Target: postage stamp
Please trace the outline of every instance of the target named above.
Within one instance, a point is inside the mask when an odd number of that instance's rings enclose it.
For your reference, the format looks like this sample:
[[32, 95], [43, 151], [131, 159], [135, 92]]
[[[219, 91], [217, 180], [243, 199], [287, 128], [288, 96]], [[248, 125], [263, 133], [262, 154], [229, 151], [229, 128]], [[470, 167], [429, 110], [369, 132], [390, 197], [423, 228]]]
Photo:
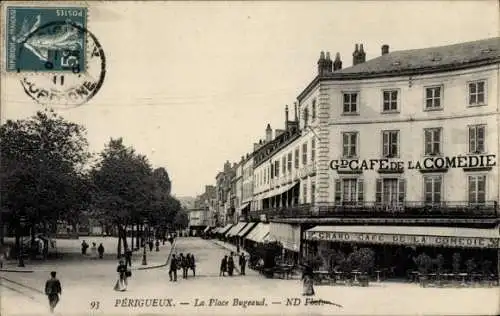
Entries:
[[[86, 64], [86, 48], [85, 33], [75, 27], [68, 27], [69, 23], [85, 29], [87, 24], [87, 7], [63, 7], [59, 8], [53, 7], [7, 7], [6, 31], [7, 71], [41, 71], [64, 72], [73, 72], [77, 69], [83, 69]], [[54, 22], [68, 22], [68, 24], [61, 23], [49, 28], [40, 29], [45, 25]], [[21, 56], [21, 49], [25, 50]]]

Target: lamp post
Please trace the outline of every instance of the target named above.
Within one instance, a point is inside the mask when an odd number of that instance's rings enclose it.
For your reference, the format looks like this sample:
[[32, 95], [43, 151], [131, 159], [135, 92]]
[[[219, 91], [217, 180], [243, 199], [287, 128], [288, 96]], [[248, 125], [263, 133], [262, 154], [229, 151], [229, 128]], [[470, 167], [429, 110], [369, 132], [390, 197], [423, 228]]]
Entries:
[[19, 262], [18, 263], [18, 267], [25, 267], [23, 255], [24, 250], [24, 246], [23, 244], [24, 240], [23, 235], [24, 237], [24, 232], [25, 222], [26, 220], [24, 216], [21, 216], [20, 219], [20, 226], [21, 230], [20, 243], [18, 258]]
[[143, 248], [143, 252], [142, 265], [147, 265], [146, 250], [146, 226], [148, 222], [145, 218], [144, 223], [144, 227], [143, 232], [144, 234], [143, 239], [144, 237]]

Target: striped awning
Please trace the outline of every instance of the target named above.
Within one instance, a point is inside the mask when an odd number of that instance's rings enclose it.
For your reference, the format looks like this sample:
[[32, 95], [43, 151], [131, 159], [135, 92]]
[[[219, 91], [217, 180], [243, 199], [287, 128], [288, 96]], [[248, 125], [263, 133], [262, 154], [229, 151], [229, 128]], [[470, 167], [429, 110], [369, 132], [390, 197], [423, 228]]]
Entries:
[[239, 232], [236, 236], [243, 237], [247, 234], [255, 227], [257, 223], [253, 222], [250, 222], [241, 230]]
[[227, 237], [231, 237], [237, 235], [237, 233], [248, 223], [244, 222], [239, 222], [230, 229], [226, 234]]
[[224, 234], [234, 225], [232, 224], [227, 224], [227, 225], [220, 229], [218, 233], [225, 235]]
[[270, 234], [269, 233], [270, 228], [268, 223], [260, 223], [247, 235], [246, 239], [248, 239], [258, 243], [261, 243], [265, 241], [266, 235]]

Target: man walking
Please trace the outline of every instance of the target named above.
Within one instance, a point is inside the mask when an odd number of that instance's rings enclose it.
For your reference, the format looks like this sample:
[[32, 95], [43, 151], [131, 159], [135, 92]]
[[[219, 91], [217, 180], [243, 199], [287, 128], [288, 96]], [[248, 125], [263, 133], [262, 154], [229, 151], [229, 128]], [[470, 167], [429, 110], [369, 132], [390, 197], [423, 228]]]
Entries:
[[125, 260], [126, 260], [125, 264], [131, 267], [132, 263], [131, 264], [132, 252], [130, 248], [127, 248], [125, 252]]
[[50, 273], [51, 277], [50, 279], [46, 281], [45, 288], [45, 292], [48, 297], [50, 309], [51, 313], [53, 313], [55, 308], [59, 301], [59, 295], [61, 295], [62, 291], [61, 285], [59, 280], [56, 277], [56, 273], [57, 272], [53, 271]]
[[228, 275], [231, 276], [233, 276], [234, 266], [233, 254], [232, 252], [228, 259], [227, 264]]
[[244, 254], [243, 251], [240, 255], [239, 260], [240, 271], [240, 275], [245, 275], [246, 259]]
[[97, 250], [99, 255], [99, 259], [103, 259], [104, 249], [103, 245], [101, 242]]
[[177, 280], [177, 259], [174, 253], [171, 258], [170, 264], [170, 268], [169, 273], [170, 281], [172, 281], [176, 282]]
[[227, 269], [227, 255], [225, 255], [223, 259], [221, 260], [220, 271], [220, 275], [218, 276], [225, 276], [225, 273]]

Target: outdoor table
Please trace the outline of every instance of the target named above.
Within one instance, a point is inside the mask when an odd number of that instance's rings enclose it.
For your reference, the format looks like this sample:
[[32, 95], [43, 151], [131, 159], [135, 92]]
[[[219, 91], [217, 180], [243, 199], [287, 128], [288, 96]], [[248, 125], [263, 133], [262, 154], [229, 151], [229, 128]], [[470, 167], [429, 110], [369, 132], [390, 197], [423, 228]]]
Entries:
[[466, 278], [468, 275], [468, 273], [459, 273], [459, 276], [462, 277], [462, 282], [461, 284], [462, 286], [466, 286]]
[[413, 283], [417, 283], [418, 277], [419, 274], [421, 274], [417, 271], [413, 271], [411, 272], [412, 278], [411, 282]]
[[376, 271], [375, 271], [377, 275], [377, 282], [381, 282], [380, 275], [380, 273], [383, 271], [378, 270]]
[[361, 272], [359, 271], [352, 271], [352, 273], [354, 276], [354, 283], [357, 283], [358, 281], [357, 277], [359, 276], [357, 275], [361, 275]]

